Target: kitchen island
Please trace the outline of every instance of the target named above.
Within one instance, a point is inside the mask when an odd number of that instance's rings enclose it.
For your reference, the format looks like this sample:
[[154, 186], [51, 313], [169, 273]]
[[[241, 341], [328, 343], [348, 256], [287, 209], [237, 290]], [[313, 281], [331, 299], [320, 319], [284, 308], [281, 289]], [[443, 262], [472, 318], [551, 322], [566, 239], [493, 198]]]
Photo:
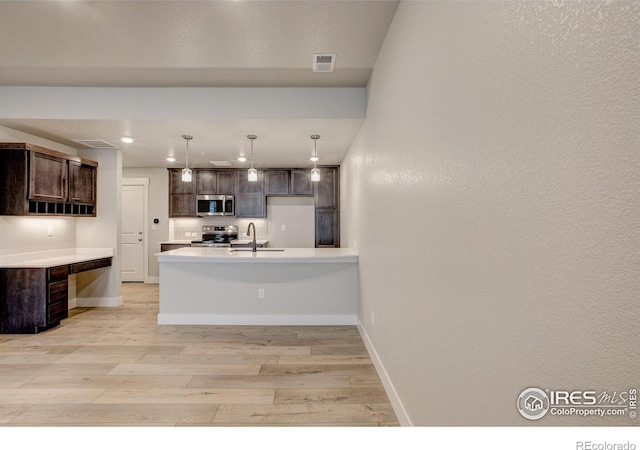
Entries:
[[350, 249], [334, 248], [314, 248], [260, 249], [255, 253], [246, 248], [238, 249], [196, 247], [184, 248], [156, 254], [160, 269], [160, 307], [158, 317], [158, 324], [212, 325], [356, 325], [358, 273], [358, 255]]

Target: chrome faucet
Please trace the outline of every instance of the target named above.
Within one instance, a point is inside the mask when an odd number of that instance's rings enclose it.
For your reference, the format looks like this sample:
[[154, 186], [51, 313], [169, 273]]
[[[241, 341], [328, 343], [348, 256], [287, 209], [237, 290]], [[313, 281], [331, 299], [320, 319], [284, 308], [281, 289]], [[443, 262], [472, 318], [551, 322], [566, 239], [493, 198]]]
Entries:
[[256, 231], [255, 226], [253, 222], [250, 222], [248, 226], [246, 234], [249, 236], [250, 236], [250, 231], [252, 226], [253, 228], [253, 233], [252, 248], [252, 252], [257, 252], [256, 243]]

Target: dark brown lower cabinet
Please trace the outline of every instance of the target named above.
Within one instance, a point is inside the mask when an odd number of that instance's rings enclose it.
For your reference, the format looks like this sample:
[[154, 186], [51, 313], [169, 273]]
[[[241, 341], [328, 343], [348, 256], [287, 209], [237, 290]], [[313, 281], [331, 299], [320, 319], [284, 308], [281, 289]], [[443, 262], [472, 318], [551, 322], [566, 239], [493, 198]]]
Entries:
[[61, 266], [47, 269], [42, 268], [32, 269], [0, 269], [0, 333], [35, 333], [59, 324], [62, 319], [68, 317], [68, 266]]
[[68, 317], [68, 274], [90, 270], [111, 265], [112, 258], [103, 258], [80, 263], [47, 268], [8, 268], [0, 269], [0, 334], [33, 334], [59, 325], [60, 321]]
[[161, 252], [163, 252], [177, 249], [181, 248], [190, 247], [192, 246], [189, 244], [161, 244]]
[[315, 218], [316, 216], [315, 231], [315, 246], [318, 248], [335, 248], [340, 247], [339, 236], [339, 215], [338, 210], [331, 208], [333, 209], [316, 209]]

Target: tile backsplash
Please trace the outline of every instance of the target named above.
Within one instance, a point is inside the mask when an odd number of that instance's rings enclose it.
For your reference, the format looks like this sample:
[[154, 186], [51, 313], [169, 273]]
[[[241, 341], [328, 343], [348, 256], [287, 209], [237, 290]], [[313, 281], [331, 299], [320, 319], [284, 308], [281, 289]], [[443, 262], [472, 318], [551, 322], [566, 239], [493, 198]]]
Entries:
[[177, 218], [169, 220], [169, 240], [199, 240], [202, 236], [202, 226], [207, 225], [234, 225], [238, 226], [238, 231], [239, 239], [245, 238], [245, 233], [250, 222], [254, 223], [256, 230], [257, 239], [268, 239], [268, 224], [267, 219], [240, 219], [235, 217], [222, 216], [218, 217], [196, 218]]

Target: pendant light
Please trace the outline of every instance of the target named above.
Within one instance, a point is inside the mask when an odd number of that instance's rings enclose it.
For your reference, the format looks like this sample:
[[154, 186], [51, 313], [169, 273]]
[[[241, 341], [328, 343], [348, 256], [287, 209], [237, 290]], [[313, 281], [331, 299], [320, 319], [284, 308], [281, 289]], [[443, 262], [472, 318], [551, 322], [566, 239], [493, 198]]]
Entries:
[[255, 135], [247, 135], [247, 138], [250, 140], [251, 144], [251, 166], [248, 170], [248, 181], [251, 182], [257, 182], [258, 177], [257, 175], [257, 171], [253, 166], [253, 141], [258, 137]]
[[186, 158], [186, 166], [182, 171], [182, 181], [185, 182], [191, 182], [192, 180], [192, 172], [190, 168], [189, 170], [189, 161], [188, 157], [189, 141], [194, 138], [193, 137], [189, 135], [185, 135], [181, 136], [187, 141]]
[[312, 182], [316, 182], [320, 181], [320, 171], [316, 166], [316, 161], [318, 160], [317, 155], [317, 141], [320, 137], [320, 135], [312, 135], [310, 136], [314, 141], [314, 153], [312, 159], [314, 163], [314, 167], [311, 171], [311, 180]]

